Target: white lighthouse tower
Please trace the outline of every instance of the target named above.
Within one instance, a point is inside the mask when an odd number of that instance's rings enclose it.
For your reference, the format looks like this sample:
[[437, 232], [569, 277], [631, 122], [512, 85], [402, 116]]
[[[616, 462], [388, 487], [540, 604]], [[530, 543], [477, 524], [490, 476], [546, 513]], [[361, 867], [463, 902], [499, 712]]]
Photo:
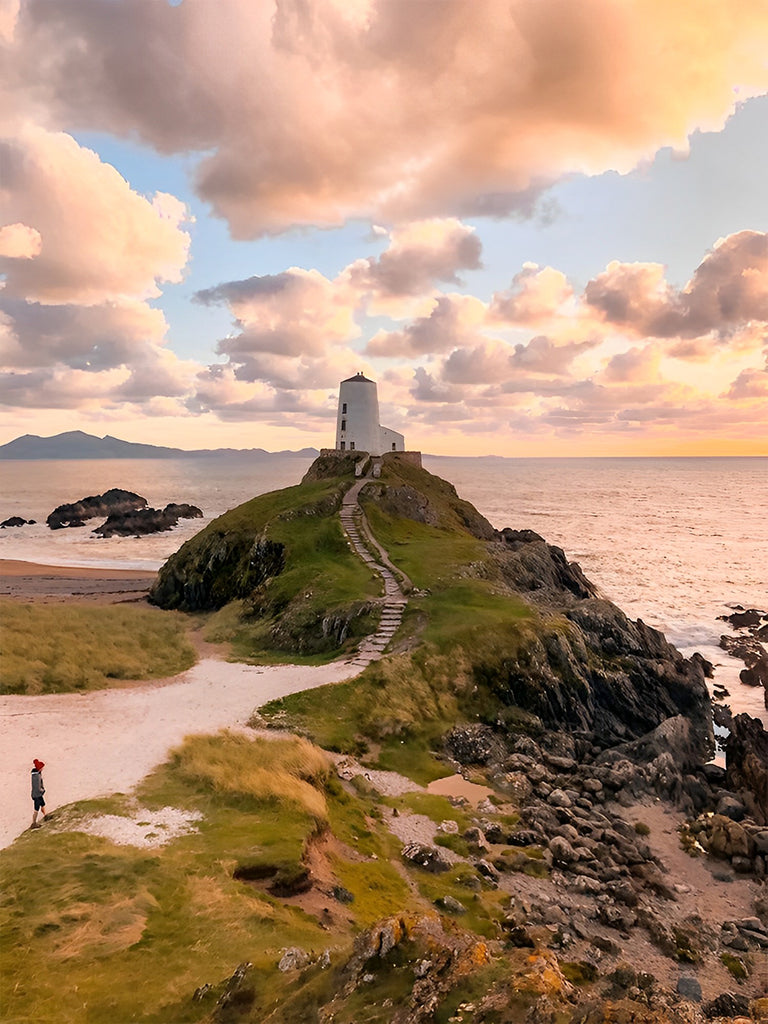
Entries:
[[335, 450], [344, 451], [359, 451], [378, 456], [390, 451], [405, 451], [405, 440], [402, 434], [380, 425], [379, 420], [379, 410], [376, 383], [359, 372], [340, 383]]

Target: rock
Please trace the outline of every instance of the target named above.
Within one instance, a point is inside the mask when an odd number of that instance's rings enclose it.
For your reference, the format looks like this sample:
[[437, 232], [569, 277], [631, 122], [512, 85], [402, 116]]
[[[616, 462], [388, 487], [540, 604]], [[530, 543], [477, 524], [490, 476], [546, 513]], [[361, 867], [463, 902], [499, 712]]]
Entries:
[[765, 613], [755, 609], [739, 609], [728, 615], [718, 616], [718, 620], [729, 622], [734, 628], [755, 627], [760, 625]]
[[354, 894], [342, 886], [340, 885], [334, 885], [331, 891], [334, 898], [340, 903], [347, 904], [354, 902]]
[[435, 904], [438, 908], [454, 915], [460, 915], [466, 913], [466, 907], [459, 901], [450, 895], [446, 895], [435, 899]]
[[232, 1020], [232, 1011], [237, 1007], [237, 1015], [246, 1014], [248, 1010], [254, 1003], [256, 994], [252, 979], [253, 964], [249, 962], [242, 962], [236, 969], [228, 981], [224, 992], [217, 1002], [211, 1017], [212, 1024], [223, 1024]]
[[458, 823], [454, 820], [447, 819], [442, 821], [438, 827], [439, 831], [448, 834], [458, 834], [459, 828]]
[[556, 836], [549, 841], [549, 848], [555, 864], [562, 865], [569, 865], [579, 858], [570, 843], [564, 837]]
[[486, 860], [482, 859], [476, 861], [474, 866], [481, 875], [494, 882], [497, 882], [500, 876], [496, 868]]
[[98, 516], [108, 516], [114, 513], [123, 513], [137, 510], [147, 506], [146, 499], [134, 493], [114, 487], [100, 495], [86, 497], [74, 503], [59, 506], [48, 516], [46, 521], [49, 528], [56, 529], [84, 525], [85, 520]]
[[471, 846], [480, 849], [488, 849], [488, 844], [485, 836], [480, 828], [472, 826], [464, 832], [463, 837]]
[[480, 724], [473, 724], [464, 726], [458, 726], [450, 730], [444, 737], [444, 745], [449, 756], [463, 765], [468, 764], [486, 764], [493, 760], [501, 760], [505, 752], [503, 744], [499, 736], [488, 726]]
[[412, 843], [405, 846], [402, 851], [402, 856], [407, 860], [432, 873], [440, 873], [450, 869], [450, 862], [445, 856], [442, 850], [436, 847], [416, 843]]
[[723, 993], [701, 1007], [705, 1015], [708, 1018], [749, 1016], [749, 1000], [743, 995], [731, 993]]
[[294, 970], [300, 970], [307, 966], [310, 962], [310, 956], [306, 951], [298, 947], [290, 947], [284, 951], [282, 956], [278, 964], [278, 969], [282, 972], [286, 972]]
[[15, 527], [19, 527], [27, 525], [35, 525], [35, 520], [26, 520], [18, 516], [13, 516], [0, 523], [0, 528]]
[[570, 808], [572, 805], [572, 801], [564, 791], [560, 789], [555, 789], [547, 796], [547, 801], [551, 806]]
[[729, 733], [724, 743], [726, 755], [726, 771], [729, 788], [738, 794], [744, 801], [748, 811], [760, 825], [768, 825], [768, 734], [759, 719], [753, 718], [746, 714], [739, 714], [732, 718], [729, 725]]
[[676, 989], [677, 993], [686, 999], [697, 1002], [701, 1002], [702, 996], [701, 986], [696, 978], [688, 976], [683, 976], [678, 979]]
[[169, 504], [162, 510], [144, 508], [110, 514], [105, 522], [93, 530], [94, 534], [101, 537], [124, 536], [142, 536], [167, 531], [176, 526], [181, 518], [200, 518], [204, 514], [198, 507], [187, 505]]
[[768, 689], [768, 655], [762, 655], [754, 664], [740, 672], [740, 679], [742, 683], [751, 686], [762, 686]]
[[738, 822], [742, 821], [746, 813], [746, 809], [743, 804], [739, 801], [731, 794], [725, 793], [719, 800], [717, 806], [716, 813], [727, 817], [734, 821]]

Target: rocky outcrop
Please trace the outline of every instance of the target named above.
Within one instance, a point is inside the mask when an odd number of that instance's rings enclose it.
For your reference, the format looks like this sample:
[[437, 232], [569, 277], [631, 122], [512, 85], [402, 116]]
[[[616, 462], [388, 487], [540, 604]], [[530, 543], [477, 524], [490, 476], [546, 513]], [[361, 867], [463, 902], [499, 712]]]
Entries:
[[741, 795], [750, 813], [761, 824], [768, 824], [768, 734], [759, 720], [746, 714], [738, 714], [730, 720], [729, 734], [725, 741], [727, 782], [730, 788]]
[[505, 578], [517, 589], [527, 593], [534, 592], [541, 598], [551, 597], [560, 600], [564, 592], [582, 599], [598, 596], [596, 588], [586, 577], [577, 563], [568, 562], [562, 549], [548, 544], [534, 531], [505, 528], [497, 534], [502, 546], [498, 553]]
[[163, 567], [149, 595], [150, 602], [165, 608], [175, 608], [185, 611], [214, 610], [235, 599], [247, 597], [266, 580], [282, 572], [285, 562], [284, 546], [263, 536], [254, 537], [242, 534], [210, 530], [202, 543], [184, 545]]
[[34, 520], [27, 520], [18, 516], [13, 516], [0, 523], [0, 528], [15, 527], [19, 527], [27, 525], [34, 525], [36, 521]]
[[202, 518], [203, 511], [194, 505], [170, 503], [161, 510], [146, 508], [110, 514], [105, 522], [93, 530], [94, 534], [101, 537], [124, 536], [141, 536], [169, 530], [176, 526], [180, 519]]
[[723, 635], [720, 639], [720, 646], [730, 654], [744, 661], [746, 668], [740, 672], [740, 682], [750, 686], [762, 686], [764, 690], [764, 703], [768, 709], [768, 654], [765, 644], [768, 639], [768, 613], [757, 609], [744, 609], [739, 606], [737, 610], [728, 615], [718, 617], [723, 621], [728, 622], [734, 629], [739, 631], [739, 635]]
[[52, 529], [84, 526], [87, 520], [99, 516], [108, 516], [112, 514], [132, 512], [147, 506], [147, 500], [135, 493], [117, 488], [113, 488], [100, 495], [87, 497], [73, 503], [58, 506], [47, 518], [47, 525]]
[[[692, 724], [691, 744], [705, 761], [713, 746], [710, 703], [701, 665], [683, 658], [659, 633], [641, 622], [632, 622], [617, 608], [606, 601], [590, 598], [566, 604], [565, 619], [552, 628], [541, 627], [513, 652], [475, 665], [475, 678], [503, 707], [518, 709], [535, 716], [541, 726], [551, 730], [567, 727], [589, 736], [591, 741], [604, 748], [644, 736], [669, 718], [684, 714]], [[499, 721], [509, 719], [502, 709]], [[546, 600], [551, 605], [553, 590]]]

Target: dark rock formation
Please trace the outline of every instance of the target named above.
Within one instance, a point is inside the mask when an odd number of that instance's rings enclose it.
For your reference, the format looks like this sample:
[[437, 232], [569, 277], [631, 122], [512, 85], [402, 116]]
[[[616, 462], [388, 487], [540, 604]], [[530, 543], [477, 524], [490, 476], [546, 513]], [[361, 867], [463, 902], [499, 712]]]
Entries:
[[744, 795], [744, 800], [750, 812], [759, 824], [768, 824], [768, 734], [759, 720], [746, 714], [739, 714], [732, 718], [729, 725], [729, 734], [725, 741], [727, 783], [733, 791]]
[[151, 602], [165, 608], [176, 608], [186, 611], [218, 609], [231, 600], [249, 596], [263, 581], [282, 572], [285, 561], [284, 545], [271, 541], [263, 536], [253, 537], [247, 535], [210, 529], [201, 544], [195, 546], [194, 552], [187, 544], [164, 566], [149, 596]]
[[192, 505], [171, 503], [161, 510], [145, 508], [110, 514], [105, 523], [94, 529], [93, 533], [101, 537], [122, 536], [141, 536], [169, 530], [176, 526], [180, 519], [202, 518], [203, 511]]
[[597, 590], [586, 577], [577, 563], [569, 563], [562, 549], [549, 545], [534, 531], [505, 528], [496, 535], [503, 543], [505, 551], [502, 562], [505, 577], [515, 588], [524, 592], [539, 591], [555, 596], [565, 590], [579, 598], [597, 597]]
[[24, 518], [17, 516], [13, 516], [0, 523], [0, 528], [13, 527], [20, 527], [26, 525], [34, 525], [36, 520], [25, 520]]
[[112, 514], [130, 512], [147, 506], [146, 499], [134, 493], [113, 487], [101, 495], [86, 497], [77, 502], [58, 506], [47, 518], [47, 525], [52, 529], [84, 526], [86, 520], [98, 516], [108, 516]]

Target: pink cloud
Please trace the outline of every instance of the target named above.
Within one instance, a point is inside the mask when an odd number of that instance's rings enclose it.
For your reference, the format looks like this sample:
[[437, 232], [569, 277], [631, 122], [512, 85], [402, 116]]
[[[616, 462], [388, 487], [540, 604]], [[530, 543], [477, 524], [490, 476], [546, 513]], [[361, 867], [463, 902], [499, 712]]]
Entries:
[[40, 112], [48, 125], [102, 130], [143, 140], [163, 152], [207, 151], [197, 170], [197, 190], [241, 239], [299, 224], [337, 224], [351, 217], [374, 216], [393, 222], [439, 215], [528, 211], [542, 187], [567, 172], [626, 171], [664, 146], [683, 148], [692, 129], [721, 127], [736, 101], [768, 89], [768, 15], [762, 5], [742, 5], [736, 18], [729, 4], [708, 5], [703, 16], [699, 0], [682, 0], [667, 6], [648, 0], [588, 0], [577, 4], [563, 0], [488, 0], [478, 5], [459, 0], [374, 0], [355, 7], [312, 0], [283, 0], [279, 3], [228, 0], [225, 18], [216, 4], [186, 2], [176, 6], [151, 0], [30, 0], [22, 7], [6, 63], [6, 87], [23, 112]]
[[40, 254], [42, 243], [40, 233], [26, 224], [16, 223], [0, 227], [0, 257], [11, 259], [33, 259]]
[[[752, 320], [768, 322], [768, 233], [744, 230], [719, 240], [702, 261], [685, 287], [677, 292], [665, 282], [663, 268], [657, 264], [633, 264], [611, 263], [605, 272], [589, 283], [585, 291], [586, 303], [601, 312], [607, 321], [639, 334], [665, 338], [699, 338], [713, 331], [727, 338], [738, 328]], [[675, 353], [683, 359], [688, 350], [681, 344]], [[690, 351], [695, 358], [699, 353], [695, 345]]]
[[153, 203], [135, 192], [113, 167], [102, 162], [95, 153], [78, 145], [68, 134], [47, 132], [27, 125], [16, 136], [0, 141], [0, 161], [3, 167], [3, 188], [0, 192], [0, 220], [14, 218], [39, 234], [40, 248], [35, 260], [0, 259], [0, 270], [6, 274], [6, 294], [40, 302], [89, 304], [127, 297], [147, 297], [159, 295], [157, 281], [179, 281], [188, 257], [189, 235], [179, 227], [184, 217], [184, 206], [172, 197], [161, 197]]

